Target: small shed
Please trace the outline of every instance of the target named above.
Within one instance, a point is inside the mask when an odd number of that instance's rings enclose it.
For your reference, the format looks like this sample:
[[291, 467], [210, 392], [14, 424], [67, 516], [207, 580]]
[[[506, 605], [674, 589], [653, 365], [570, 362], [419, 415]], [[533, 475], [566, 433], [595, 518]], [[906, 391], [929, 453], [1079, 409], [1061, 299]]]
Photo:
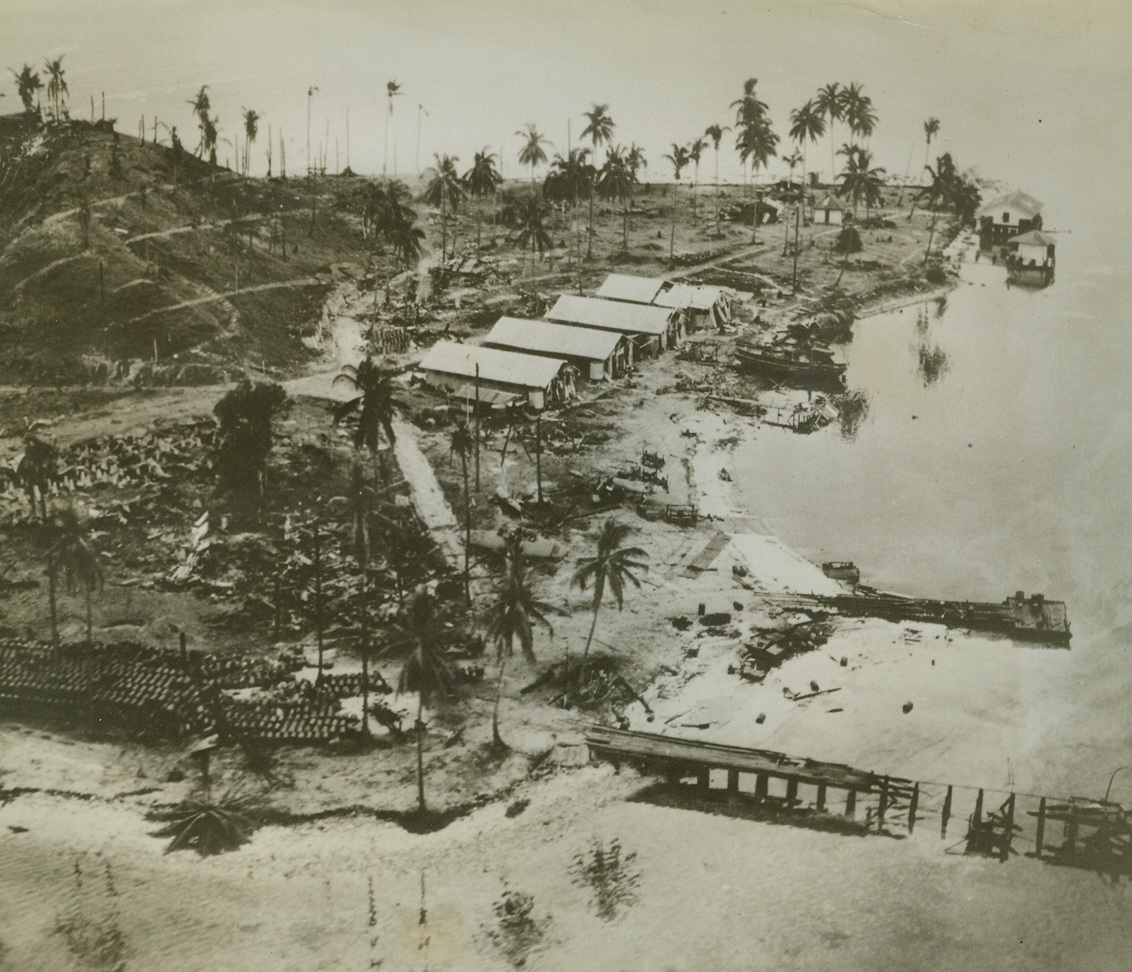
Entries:
[[545, 315], [548, 320], [569, 325], [613, 331], [629, 336], [635, 344], [638, 352], [663, 352], [667, 347], [678, 345], [684, 335], [684, 315], [676, 310], [655, 306], [571, 295], [562, 295]]
[[725, 287], [701, 284], [674, 283], [669, 285], [657, 295], [653, 304], [680, 310], [685, 314], [689, 330], [695, 330], [705, 327], [716, 327], [731, 321], [733, 303], [738, 296], [736, 291]]
[[480, 390], [523, 395], [531, 408], [538, 409], [554, 406], [575, 397], [574, 368], [565, 360], [442, 340], [432, 347], [419, 364], [429, 384], [452, 391], [464, 388], [478, 379]]
[[834, 195], [828, 194], [814, 205], [813, 216], [813, 223], [820, 225], [841, 225], [843, 221], [844, 210], [841, 202]]
[[1007, 265], [1013, 275], [1019, 280], [1043, 283], [1049, 283], [1052, 279], [1055, 266], [1055, 241], [1051, 236], [1039, 230], [1032, 230], [1011, 238], [1007, 244]]
[[618, 332], [509, 317], [501, 317], [484, 339], [484, 346], [566, 360], [577, 368], [580, 373], [591, 380], [613, 379], [623, 374], [633, 364], [632, 343], [628, 336]]

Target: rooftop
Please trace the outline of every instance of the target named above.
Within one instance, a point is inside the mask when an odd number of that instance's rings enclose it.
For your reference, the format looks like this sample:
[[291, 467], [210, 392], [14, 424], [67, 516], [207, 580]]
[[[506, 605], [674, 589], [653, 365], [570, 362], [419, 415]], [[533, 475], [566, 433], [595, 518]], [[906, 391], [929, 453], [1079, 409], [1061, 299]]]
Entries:
[[979, 211], [979, 215], [993, 215], [1005, 209], [1013, 209], [1031, 217], [1038, 215], [1042, 210], [1042, 202], [1022, 191], [1015, 191], [984, 204]]
[[652, 303], [665, 284], [662, 278], [649, 278], [616, 273], [608, 275], [594, 295], [601, 298], [647, 304]]
[[1026, 244], [1046, 246], [1055, 246], [1056, 242], [1051, 236], [1038, 230], [1033, 230], [1010, 238], [1009, 243]]
[[421, 360], [420, 369], [475, 379], [478, 363], [480, 381], [512, 385], [525, 388], [546, 388], [566, 363], [562, 360], [515, 352], [445, 341], [441, 341], [432, 347]]
[[620, 332], [506, 317], [501, 317], [484, 339], [484, 345], [493, 345], [523, 351], [547, 353], [595, 361], [604, 361], [612, 355], [623, 338]]
[[663, 307], [563, 294], [545, 315], [549, 320], [632, 334], [662, 335], [667, 332], [672, 311]]

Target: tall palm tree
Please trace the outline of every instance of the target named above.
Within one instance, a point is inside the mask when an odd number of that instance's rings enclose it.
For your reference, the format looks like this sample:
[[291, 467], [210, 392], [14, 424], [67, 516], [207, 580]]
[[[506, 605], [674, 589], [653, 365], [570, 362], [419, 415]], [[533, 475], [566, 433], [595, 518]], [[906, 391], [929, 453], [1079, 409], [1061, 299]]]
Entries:
[[691, 158], [689, 148], [675, 143], [671, 143], [671, 151], [662, 157], [673, 165], [675, 181], [679, 182], [683, 169], [687, 167], [691, 162]]
[[19, 73], [10, 69], [16, 81], [17, 89], [26, 114], [31, 115], [35, 110], [35, 101], [37, 94], [43, 87], [39, 74], [26, 62]]
[[673, 197], [671, 208], [670, 246], [670, 265], [674, 265], [674, 242], [677, 217], [679, 180], [683, 169], [690, 163], [690, 153], [687, 147], [672, 143], [672, 151], [663, 157], [672, 164], [674, 170], [675, 182], [673, 189]]
[[546, 228], [547, 208], [545, 201], [540, 195], [533, 194], [513, 202], [509, 207], [505, 217], [512, 228], [514, 240], [521, 246], [530, 248], [533, 273], [536, 251], [540, 258], [545, 251], [551, 247], [552, 241]]
[[515, 134], [525, 139], [524, 143], [518, 154], [518, 160], [521, 165], [529, 166], [531, 171], [531, 183], [534, 187], [534, 171], [537, 166], [547, 161], [547, 155], [544, 147], [553, 145], [537, 129], [534, 123], [528, 121], [524, 129], [518, 130]]
[[568, 204], [570, 208], [570, 224], [572, 237], [575, 242], [575, 258], [580, 259], [577, 242], [577, 210], [581, 199], [592, 194], [595, 187], [596, 173], [589, 161], [590, 149], [581, 147], [570, 150], [567, 157], [563, 158], [561, 154], [556, 154], [543, 185], [544, 197], [551, 201]]
[[925, 250], [924, 265], [928, 261], [935, 232], [939, 208], [955, 197], [958, 189], [962, 182], [950, 153], [945, 153], [936, 159], [936, 167], [925, 166], [930, 182], [913, 198], [913, 209], [918, 198], [926, 197], [929, 201], [932, 211], [928, 242]]
[[830, 183], [834, 181], [835, 177], [834, 148], [834, 123], [844, 118], [844, 99], [843, 90], [838, 82], [832, 82], [820, 88], [816, 96], [813, 100], [813, 107], [816, 112], [827, 120], [830, 140], [831, 163]]
[[688, 150], [689, 160], [694, 167], [693, 188], [693, 219], [697, 215], [698, 172], [702, 154], [707, 145], [702, 137], [698, 136], [689, 143]]
[[493, 709], [493, 741], [496, 748], [501, 750], [507, 748], [499, 732], [499, 711], [506, 667], [512, 657], [517, 642], [524, 657], [532, 664], [536, 659], [533, 651], [534, 637], [534, 624], [541, 624], [553, 633], [553, 628], [545, 614], [552, 609], [550, 605], [536, 598], [531, 591], [530, 582], [521, 554], [521, 537], [516, 533], [509, 538], [503, 575], [497, 583], [494, 601], [488, 610], [486, 621], [486, 634], [495, 644], [499, 666], [496, 697]]
[[[497, 190], [503, 180], [496, 166], [497, 157], [487, 146], [482, 151], [475, 153], [472, 165], [462, 177], [462, 184], [469, 195], [479, 200], [489, 197], [494, 198]], [[481, 214], [477, 207], [476, 216], [477, 254], [481, 244]]]
[[211, 109], [210, 98], [207, 85], [202, 85], [195, 97], [187, 102], [192, 108], [193, 114], [196, 116], [200, 133], [200, 139], [196, 153], [197, 157], [202, 157], [205, 149], [205, 128], [209, 121], [209, 116]]
[[470, 578], [470, 538], [471, 530], [469, 472], [468, 461], [475, 451], [475, 439], [466, 422], [460, 422], [454, 430], [450, 442], [450, 455], [458, 456], [460, 461], [463, 483], [465, 531], [464, 558], [464, 577], [465, 599], [471, 605]]
[[[608, 113], [609, 104], [595, 104], [587, 111], [582, 113], [587, 120], [587, 125], [580, 134], [582, 138], [590, 137], [592, 143], [594, 156], [594, 166], [597, 166], [597, 151], [600, 145], [611, 144], [615, 123]], [[593, 228], [593, 193], [590, 197], [587, 258], [592, 258]]]
[[387, 111], [385, 115], [384, 138], [383, 162], [382, 177], [385, 178], [387, 174], [389, 124], [393, 114], [394, 109], [393, 98], [399, 95], [401, 85], [394, 80], [389, 80], [386, 85], [387, 101]]
[[705, 130], [705, 134], [711, 141], [714, 152], [714, 183], [716, 199], [715, 209], [716, 215], [716, 222], [715, 237], [719, 236], [720, 209], [718, 200], [719, 194], [719, 150], [724, 132], [730, 131], [730, 126], [722, 126], [718, 124], [711, 124]]
[[251, 147], [258, 134], [258, 126], [261, 116], [256, 110], [243, 108], [242, 113], [244, 122], [245, 140], [243, 167], [243, 174], [247, 176], [249, 168]]
[[417, 591], [410, 603], [407, 624], [413, 648], [402, 667], [398, 682], [398, 693], [415, 692], [419, 695], [415, 725], [417, 749], [418, 809], [423, 814], [427, 809], [424, 786], [424, 770], [423, 749], [425, 726], [423, 719], [424, 708], [431, 705], [435, 698], [447, 698], [454, 679], [454, 674], [443, 653], [432, 642], [437, 613], [435, 600], [424, 587]]
[[[353, 441], [355, 449], [366, 448], [374, 458], [378, 457], [382, 436], [392, 447], [396, 438], [393, 423], [395, 411], [400, 405], [393, 382], [393, 373], [380, 367], [369, 355], [356, 366], [346, 364], [331, 384], [342, 384], [359, 392], [356, 396], [335, 406], [333, 410], [333, 420], [337, 423], [353, 412], [358, 412], [358, 422]], [[387, 481], [387, 470], [381, 478]]]
[[584, 650], [582, 663], [584, 668], [595, 633], [598, 616], [607, 587], [617, 601], [619, 610], [623, 609], [623, 602], [626, 580], [639, 588], [640, 581], [634, 572], [649, 569], [642, 559], [648, 556], [642, 548], [634, 546], [628, 547], [623, 544], [631, 532], [630, 526], [617, 522], [612, 516], [603, 525], [594, 556], [581, 562], [572, 577], [571, 584], [584, 591], [593, 583], [592, 604], [593, 618]]
[[934, 137], [939, 134], [940, 126], [940, 120], [933, 116], [927, 119], [923, 124], [923, 128], [925, 135], [925, 142], [924, 169], [928, 169], [928, 159], [931, 143]]
[[846, 166], [840, 175], [841, 183], [837, 191], [837, 195], [847, 195], [852, 199], [854, 206], [854, 217], [856, 217], [859, 202], [863, 198], [866, 203], [867, 210], [881, 201], [885, 169], [872, 166], [872, 153], [857, 146], [851, 146], [847, 156]]
[[825, 132], [825, 122], [822, 114], [815, 106], [813, 100], [808, 100], [800, 108], [792, 110], [790, 116], [791, 126], [788, 133], [790, 138], [802, 148], [802, 181], [804, 190], [806, 182], [806, 160], [808, 143], [817, 141]]
[[626, 152], [622, 146], [611, 146], [607, 152], [605, 162], [599, 174], [597, 182], [597, 190], [604, 198], [617, 199], [622, 204], [623, 214], [623, 252], [628, 252], [629, 197], [636, 178], [628, 164]]
[[[736, 145], [742, 163], [750, 163], [752, 186], [756, 183], [758, 170], [768, 165], [770, 158], [776, 155], [778, 136], [774, 132], [768, 117], [765, 114], [739, 127]], [[758, 193], [756, 189], [752, 223], [753, 230], [752, 242], [757, 242], [758, 210]]]
[[100, 556], [90, 539], [88, 523], [72, 505], [56, 512], [54, 517], [55, 555], [63, 570], [67, 593], [74, 593], [81, 588], [85, 598], [86, 640], [88, 652], [92, 644], [92, 591], [103, 588], [104, 578]]
[[464, 198], [464, 190], [455, 167], [459, 157], [442, 154], [434, 156], [436, 164], [430, 171], [433, 173], [421, 198], [428, 204], [439, 207], [441, 211], [442, 242], [441, 257], [445, 259], [447, 244], [447, 215], [449, 211], [457, 213], [460, 201]]
[[53, 104], [53, 114], [56, 125], [61, 122], [61, 112], [65, 111], [65, 101], [69, 91], [65, 78], [65, 72], [62, 65], [64, 55], [60, 55], [56, 60], [45, 59], [45, 68], [49, 77], [46, 91]]
[[740, 128], [764, 118], [768, 111], [768, 106], [757, 97], [757, 78], [748, 78], [744, 83], [742, 97], [731, 103], [730, 107], [736, 110], [736, 121]]

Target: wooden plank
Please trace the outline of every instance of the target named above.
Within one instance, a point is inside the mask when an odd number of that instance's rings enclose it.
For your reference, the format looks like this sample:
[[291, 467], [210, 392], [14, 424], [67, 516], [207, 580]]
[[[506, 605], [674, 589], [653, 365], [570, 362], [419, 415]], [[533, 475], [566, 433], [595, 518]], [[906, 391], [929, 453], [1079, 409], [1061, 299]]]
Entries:
[[1043, 850], [1046, 815], [1046, 798], [1042, 797], [1040, 801], [1038, 813], [1036, 836], [1036, 847], [1035, 856], [1041, 858]]

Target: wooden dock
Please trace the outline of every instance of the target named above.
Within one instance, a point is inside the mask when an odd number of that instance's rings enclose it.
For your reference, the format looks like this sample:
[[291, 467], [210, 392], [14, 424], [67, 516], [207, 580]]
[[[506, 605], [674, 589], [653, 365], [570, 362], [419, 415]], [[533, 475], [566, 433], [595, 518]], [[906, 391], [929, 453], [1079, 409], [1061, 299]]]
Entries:
[[[619, 764], [630, 764], [708, 799], [750, 799], [800, 826], [812, 826], [815, 820], [838, 818], [855, 833], [913, 836], [918, 821], [938, 817], [939, 839], [946, 840], [951, 822], [966, 819], [965, 831], [947, 851], [990, 857], [1003, 862], [1020, 853], [1049, 863], [1093, 869], [1117, 875], [1132, 874], [1132, 816], [1120, 804], [1085, 798], [1060, 798], [934, 782], [915, 781], [827, 762], [767, 751], [593, 725], [585, 736], [592, 757]], [[1060, 841], [1051, 828], [1061, 826]]]

